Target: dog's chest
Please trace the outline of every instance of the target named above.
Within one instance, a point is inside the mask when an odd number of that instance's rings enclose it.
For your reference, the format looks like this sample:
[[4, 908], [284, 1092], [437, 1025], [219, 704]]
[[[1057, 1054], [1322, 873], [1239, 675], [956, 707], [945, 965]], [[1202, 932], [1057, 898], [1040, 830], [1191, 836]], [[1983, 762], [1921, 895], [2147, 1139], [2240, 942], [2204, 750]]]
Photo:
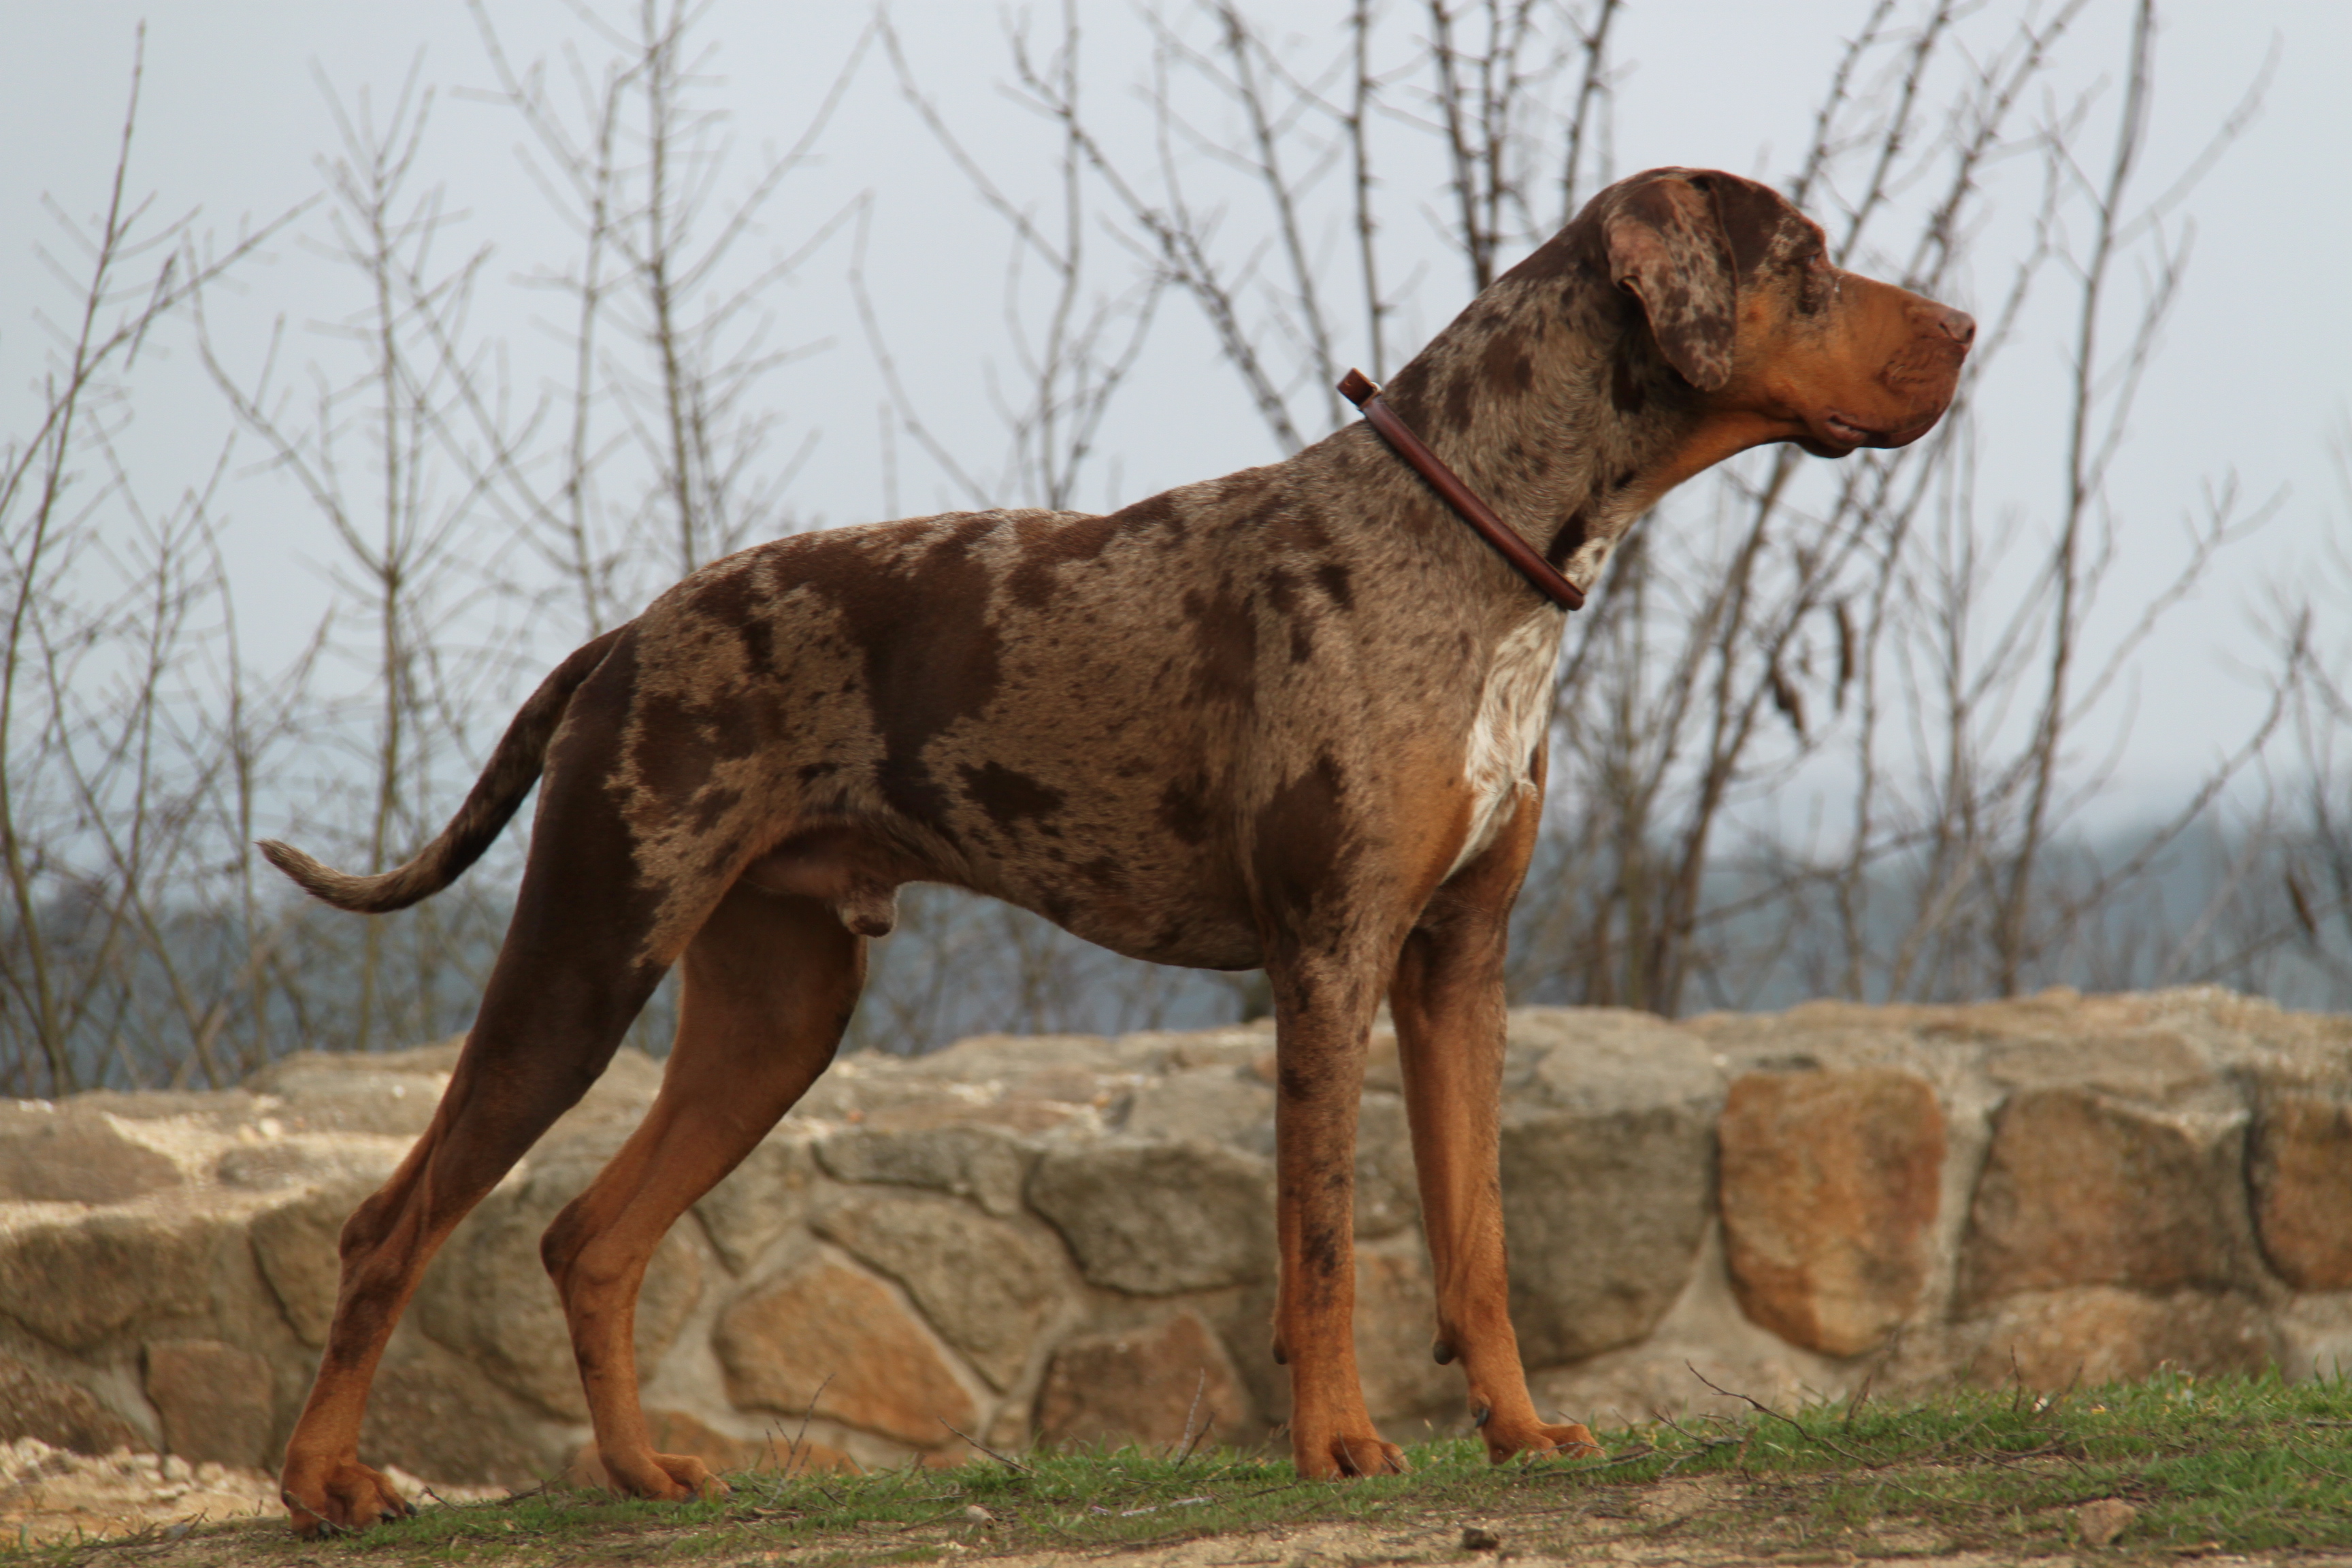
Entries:
[[1531, 616], [1503, 640], [1487, 672], [1468, 740], [1464, 767], [1472, 799], [1469, 832], [1447, 875], [1452, 875], [1487, 848], [1513, 815], [1520, 792], [1531, 782], [1531, 760], [1549, 719], [1552, 673], [1566, 616], [1551, 611]]

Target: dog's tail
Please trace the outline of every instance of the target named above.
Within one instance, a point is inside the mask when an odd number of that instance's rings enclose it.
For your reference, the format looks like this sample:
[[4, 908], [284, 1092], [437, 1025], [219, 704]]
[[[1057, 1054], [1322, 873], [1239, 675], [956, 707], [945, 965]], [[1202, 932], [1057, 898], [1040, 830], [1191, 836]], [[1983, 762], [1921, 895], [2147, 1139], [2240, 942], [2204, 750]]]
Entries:
[[362, 876], [340, 872], [286, 843], [266, 839], [257, 846], [268, 860], [309, 893], [336, 907], [354, 912], [383, 913], [402, 910], [444, 889], [470, 867], [501, 832], [541, 774], [547, 750], [574, 692], [593, 673], [628, 626], [604, 633], [576, 650], [553, 670], [519, 710], [458, 812], [426, 847], [404, 865], [381, 874]]

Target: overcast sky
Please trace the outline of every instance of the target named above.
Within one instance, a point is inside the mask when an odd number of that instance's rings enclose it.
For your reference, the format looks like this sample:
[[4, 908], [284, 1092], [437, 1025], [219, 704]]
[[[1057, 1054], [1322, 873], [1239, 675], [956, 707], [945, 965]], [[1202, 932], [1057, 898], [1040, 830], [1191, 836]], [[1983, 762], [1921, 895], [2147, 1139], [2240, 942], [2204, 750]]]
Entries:
[[[2158, 582], [2179, 519], [2233, 472], [2250, 491], [2287, 495], [2276, 521], [2212, 574], [2175, 634], [2145, 656], [2143, 710], [2125, 791], [2162, 795], [2211, 755], [2197, 718], [2243, 704], [2246, 688], [2228, 666], [2254, 656], [2248, 619], [2352, 510], [2331, 464], [2352, 417], [2352, 6], [2340, 0], [2177, 0], [2162, 33], [2151, 169], [2179, 168], [2276, 54], [2261, 116], [2186, 204], [2196, 229], [2190, 277], [2135, 420], [2112, 497], [2149, 553], [2144, 582]], [[102, 202], [138, 21], [147, 19], [147, 79], [132, 185], [225, 237], [306, 197], [337, 137], [321, 80], [352, 101], [389, 101], [415, 62], [444, 89], [488, 82], [474, 22], [456, 0], [383, 4], [3, 0], [8, 23], [0, 78], [0, 428], [16, 429], [42, 351], [28, 312], [61, 302], [33, 253], [55, 239], [44, 196], [83, 216]], [[1617, 173], [1673, 162], [1772, 176], [1792, 159], [1840, 37], [1865, 10], [1857, 0], [1633, 0], [1618, 34]], [[898, 100], [886, 73], [868, 66], [824, 143], [822, 163], [795, 176], [784, 212], [811, 226], [870, 192], [877, 294], [891, 309], [898, 352], [948, 389], [977, 387], [992, 312], [1003, 237]], [[823, 348], [774, 384], [793, 429], [820, 437], [792, 492], [801, 517], [842, 523], [881, 515], [871, 370], [838, 285], [848, 250], [835, 243], [775, 294], [780, 331]], [[722, 100], [745, 146], [791, 142], [865, 23], [859, 6], [719, 2], [706, 31], [721, 44]], [[1197, 363], [1130, 392], [1112, 440], [1121, 456], [1081, 503], [1099, 507], [1277, 456], [1229, 374]], [[919, 74], [978, 149], [1018, 161], [1037, 130], [1004, 101], [1003, 12], [986, 5], [908, 2], [893, 8]], [[442, 101], [424, 156], [501, 257], [527, 251], [542, 207], [515, 163], [516, 125], [497, 108], [458, 97]], [[280, 654], [302, 635], [320, 587], [315, 520], [256, 490], [239, 507], [233, 545], [257, 645]], [[247, 276], [246, 310], [283, 313], [298, 331], [352, 310], [349, 283], [291, 238]], [[2099, 0], [2055, 81], [2066, 92], [2084, 91], [2118, 59], [2124, 5]], [[1139, 34], [1129, 5], [1087, 2], [1082, 8], [1111, 94], [1132, 78]], [[2062, 346], [2022, 344], [2001, 394], [2026, 422], [2056, 406]], [[494, 11], [516, 55], [542, 56], [572, 26], [560, 5], [501, 0]], [[142, 403], [145, 455], [166, 487], [202, 447], [180, 448], [165, 405]], [[1430, 269], [1404, 312], [1426, 334], [1465, 301], [1460, 277]], [[528, 338], [530, 301], [501, 294], [493, 303]], [[1997, 278], [2011, 237], [1993, 236], [1977, 275]], [[926, 510], [953, 496], [905, 493], [901, 510]], [[1295, 8], [1301, 26], [1320, 26], [1326, 6]]]

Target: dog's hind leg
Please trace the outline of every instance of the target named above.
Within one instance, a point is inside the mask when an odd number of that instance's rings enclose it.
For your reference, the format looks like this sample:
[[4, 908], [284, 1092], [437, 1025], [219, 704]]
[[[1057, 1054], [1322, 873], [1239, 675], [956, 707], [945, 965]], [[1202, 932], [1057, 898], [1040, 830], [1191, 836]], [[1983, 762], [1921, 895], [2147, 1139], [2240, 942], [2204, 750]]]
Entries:
[[1438, 890], [1402, 952], [1391, 995], [1427, 1239], [1436, 1279], [1438, 1334], [1435, 1353], [1440, 1362], [1461, 1360], [1475, 1420], [1495, 1463], [1517, 1453], [1598, 1454], [1591, 1431], [1580, 1424], [1545, 1424], [1533, 1407], [1510, 1319], [1499, 1175], [1500, 1092], [1506, 1035], [1504, 967], [1510, 910], [1532, 849], [1541, 796], [1530, 790], [1511, 826], [1485, 853]]
[[739, 883], [697, 934], [684, 955], [679, 1026], [661, 1090], [645, 1121], [592, 1184], [558, 1216], [545, 1235], [541, 1254], [563, 1300], [602, 1459], [615, 1488], [638, 1496], [677, 1500], [723, 1489], [698, 1458], [655, 1453], [638, 1398], [633, 1329], [638, 1289], [652, 1252], [673, 1223], [752, 1149], [830, 1062], [864, 980], [864, 943], [816, 899], [769, 894]]
[[428, 1262], [458, 1222], [597, 1078], [667, 967], [646, 951], [656, 910], [639, 880], [631, 838], [597, 768], [551, 771], [515, 914], [465, 1047], [429, 1126], [383, 1187], [361, 1205], [341, 1231], [341, 1281], [319, 1372], [287, 1447], [280, 1491], [299, 1533], [360, 1528], [411, 1511], [384, 1477], [358, 1461], [358, 1443], [371, 1381], [389, 1338]]
[[[369, 1385], [383, 1350], [427, 1263], [460, 1220], [596, 1078], [660, 976], [634, 966], [625, 953], [602, 952], [585, 942], [559, 973], [541, 973], [528, 988], [493, 977], [491, 988], [433, 1121], [388, 1182], [356, 1210], [341, 1231], [341, 1282], [319, 1373], [288, 1447], [280, 1490], [299, 1532], [362, 1527], [411, 1511], [388, 1481], [356, 1458]], [[511, 939], [499, 967], [504, 973], [516, 948]]]

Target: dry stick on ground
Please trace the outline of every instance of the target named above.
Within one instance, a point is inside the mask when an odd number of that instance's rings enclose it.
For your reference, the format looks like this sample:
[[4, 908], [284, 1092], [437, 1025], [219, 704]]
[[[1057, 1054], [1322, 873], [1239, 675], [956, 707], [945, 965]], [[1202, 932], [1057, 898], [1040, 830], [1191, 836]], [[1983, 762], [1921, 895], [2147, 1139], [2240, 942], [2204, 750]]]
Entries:
[[1205, 1368], [1196, 1375], [1196, 1389], [1189, 1408], [1181, 1437], [1181, 1448], [1175, 1460], [1180, 1467], [1189, 1459], [1195, 1447], [1213, 1424], [1217, 1413], [1213, 1408], [1208, 1421], [1196, 1427], [1195, 1424], [1205, 1392]]
[[1717, 1394], [1740, 1400], [1756, 1412], [1783, 1423], [1808, 1441], [1828, 1449], [1855, 1464], [1873, 1468], [1885, 1462], [1869, 1460], [1807, 1430], [1802, 1424], [1745, 1394], [1724, 1388], [1696, 1371], [1695, 1364], [1686, 1360], [1685, 1367], [1696, 1380]]
[[940, 1423], [945, 1428], [977, 1450], [1017, 1471], [1026, 1474], [1035, 1474], [1031, 1468], [971, 1437], [941, 1417]]

